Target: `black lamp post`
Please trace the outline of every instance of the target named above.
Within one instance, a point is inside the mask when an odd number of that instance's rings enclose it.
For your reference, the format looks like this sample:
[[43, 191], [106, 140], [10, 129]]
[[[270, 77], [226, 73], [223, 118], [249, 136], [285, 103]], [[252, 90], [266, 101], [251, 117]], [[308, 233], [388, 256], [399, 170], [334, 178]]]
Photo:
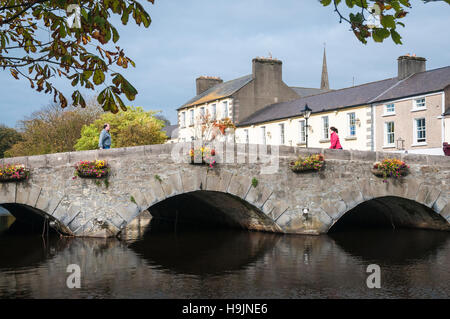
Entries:
[[311, 114], [312, 110], [309, 108], [307, 104], [306, 103], [303, 111], [303, 115], [306, 121], [306, 128], [305, 126], [306, 134], [306, 148], [308, 148], [308, 120]]

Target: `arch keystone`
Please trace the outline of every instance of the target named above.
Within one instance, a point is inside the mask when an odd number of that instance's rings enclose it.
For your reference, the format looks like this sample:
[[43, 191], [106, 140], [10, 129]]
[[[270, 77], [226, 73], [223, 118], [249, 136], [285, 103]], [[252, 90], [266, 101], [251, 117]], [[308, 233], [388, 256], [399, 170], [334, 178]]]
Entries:
[[206, 175], [206, 190], [210, 191], [225, 192], [226, 192], [230, 183], [231, 179], [233, 175], [232, 173], [227, 171], [222, 170], [224, 171], [209, 170]]
[[206, 185], [206, 171], [205, 169], [197, 168], [193, 168], [192, 170], [188, 171], [183, 171], [181, 174], [181, 181], [182, 179], [183, 188], [185, 192], [191, 192], [204, 189]]

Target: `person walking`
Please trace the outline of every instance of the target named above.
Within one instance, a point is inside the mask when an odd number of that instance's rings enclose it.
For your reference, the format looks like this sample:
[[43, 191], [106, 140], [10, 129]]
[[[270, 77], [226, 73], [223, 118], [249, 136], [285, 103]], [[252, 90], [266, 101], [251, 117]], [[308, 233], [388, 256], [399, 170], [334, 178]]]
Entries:
[[105, 125], [104, 123], [103, 129], [100, 134], [99, 141], [99, 148], [102, 149], [110, 149], [111, 145], [111, 136], [109, 132], [110, 128], [110, 126], [107, 122]]
[[340, 143], [338, 133], [338, 129], [334, 127], [331, 127], [330, 130], [331, 131], [330, 140], [331, 144], [330, 149], [342, 149], [342, 147]]

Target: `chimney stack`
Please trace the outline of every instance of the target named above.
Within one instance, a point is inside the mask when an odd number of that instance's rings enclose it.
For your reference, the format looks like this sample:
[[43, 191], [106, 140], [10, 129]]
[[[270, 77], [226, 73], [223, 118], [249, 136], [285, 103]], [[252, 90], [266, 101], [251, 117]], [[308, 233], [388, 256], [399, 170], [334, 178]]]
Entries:
[[418, 57], [417, 58], [415, 54], [412, 55], [412, 56], [409, 54], [401, 56], [398, 59], [398, 80], [402, 80], [408, 77], [413, 74], [426, 71], [426, 59], [422, 57]]
[[253, 79], [266, 83], [278, 83], [282, 81], [282, 61], [272, 58], [257, 57], [252, 60], [252, 71]]
[[202, 76], [196, 79], [196, 94], [198, 95], [206, 91], [212, 87], [217, 85], [218, 84], [223, 83], [223, 81], [221, 78], [217, 77], [206, 76]]

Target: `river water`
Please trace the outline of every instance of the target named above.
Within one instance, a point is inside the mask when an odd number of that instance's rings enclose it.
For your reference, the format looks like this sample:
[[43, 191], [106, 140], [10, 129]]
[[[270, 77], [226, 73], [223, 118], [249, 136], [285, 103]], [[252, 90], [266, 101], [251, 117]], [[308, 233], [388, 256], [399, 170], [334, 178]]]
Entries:
[[[313, 236], [280, 235], [254, 232], [220, 229], [206, 230], [179, 227], [175, 230], [172, 226], [153, 223], [140, 235], [123, 240], [113, 239], [89, 239], [48, 237], [37, 234], [18, 234], [7, 230], [14, 219], [10, 217], [0, 216], [0, 298], [450, 298], [450, 234], [445, 232], [418, 230], [370, 230], [336, 233], [331, 235]], [[381, 288], [368, 289], [366, 281], [369, 274], [366, 267], [371, 264], [379, 264], [381, 272]], [[81, 270], [81, 288], [68, 289], [66, 282], [69, 275], [66, 268], [71, 264], [78, 264]]]

